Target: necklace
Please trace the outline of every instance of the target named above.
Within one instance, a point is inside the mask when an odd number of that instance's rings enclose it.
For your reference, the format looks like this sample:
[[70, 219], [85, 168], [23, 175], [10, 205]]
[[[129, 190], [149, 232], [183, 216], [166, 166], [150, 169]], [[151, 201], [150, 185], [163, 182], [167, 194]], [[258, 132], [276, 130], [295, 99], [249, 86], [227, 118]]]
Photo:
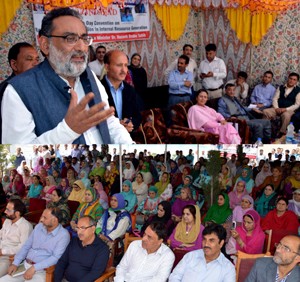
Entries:
[[186, 235], [188, 235], [191, 230], [193, 226], [186, 225]]

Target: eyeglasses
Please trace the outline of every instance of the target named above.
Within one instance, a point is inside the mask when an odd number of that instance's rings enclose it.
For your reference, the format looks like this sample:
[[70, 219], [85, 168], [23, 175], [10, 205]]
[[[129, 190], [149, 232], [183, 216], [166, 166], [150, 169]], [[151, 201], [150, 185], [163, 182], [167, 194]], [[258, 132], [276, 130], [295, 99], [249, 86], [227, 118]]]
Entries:
[[281, 248], [284, 252], [289, 253], [293, 253], [299, 255], [300, 255], [299, 253], [293, 251], [288, 247], [284, 245], [280, 242], [279, 243], [275, 243], [275, 245], [276, 249], [280, 249]]
[[80, 38], [86, 46], [90, 46], [91, 45], [93, 41], [93, 37], [88, 35], [78, 36], [80, 35], [74, 34], [69, 34], [67, 35], [61, 36], [55, 35], [51, 35], [45, 36], [49, 38], [54, 37], [59, 38], [63, 38], [67, 44], [71, 45], [75, 45], [78, 41]]
[[86, 226], [76, 227], [76, 230], [83, 230], [84, 231], [93, 226], [96, 226], [94, 225], [89, 225], [91, 226], [88, 226], [84, 227]]

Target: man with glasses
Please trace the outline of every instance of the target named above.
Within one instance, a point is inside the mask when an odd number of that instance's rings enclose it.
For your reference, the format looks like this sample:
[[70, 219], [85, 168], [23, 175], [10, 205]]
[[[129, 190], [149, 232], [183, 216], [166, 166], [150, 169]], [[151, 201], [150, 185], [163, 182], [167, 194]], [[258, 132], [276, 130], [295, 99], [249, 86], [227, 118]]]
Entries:
[[[8, 269], [8, 275], [3, 276], [0, 280], [2, 282], [10, 282], [30, 280], [32, 282], [42, 282], [46, 281], [46, 273], [45, 268], [55, 265], [65, 250], [70, 240], [70, 236], [67, 230], [63, 228], [61, 224], [62, 214], [60, 208], [48, 208], [43, 211], [39, 224], [35, 226], [33, 231], [18, 253], [15, 255], [13, 263]], [[24, 273], [14, 277], [14, 274], [22, 262], [24, 263], [25, 271]]]
[[261, 282], [289, 282], [300, 281], [300, 266], [298, 265], [300, 262], [300, 240], [299, 236], [294, 236], [291, 235], [283, 237], [279, 243], [275, 244], [276, 250], [273, 259], [272, 257], [268, 257], [257, 259], [250, 273], [244, 282], [254, 282], [252, 281]]
[[19, 199], [11, 199], [7, 204], [6, 208], [4, 212], [6, 218], [0, 231], [0, 277], [4, 276], [7, 272], [9, 265], [10, 265], [9, 256], [14, 255], [17, 253], [28, 238], [33, 229], [31, 224], [22, 216], [26, 213], [26, 208], [23, 202]]
[[59, 8], [47, 13], [43, 19], [41, 29], [39, 33], [39, 42], [40, 48], [46, 59], [36, 67], [10, 80], [9, 84], [4, 93], [2, 104], [2, 122], [3, 128], [2, 143], [29, 143], [34, 144], [39, 143], [66, 144], [70, 143], [87, 144], [133, 143], [129, 134], [114, 115], [114, 107], [109, 107], [107, 94], [94, 73], [87, 67], [88, 49], [94, 39], [87, 34], [87, 30], [78, 12], [69, 8]]
[[84, 216], [79, 219], [76, 229], [79, 238], [73, 237], [67, 248], [62, 256], [59, 260], [56, 266], [54, 276], [54, 282], [61, 282], [64, 277], [68, 281], [78, 281], [82, 282], [87, 281], [94, 281], [102, 275], [106, 268], [110, 253], [108, 247], [99, 237], [95, 235], [95, 231], [97, 222], [91, 216]]

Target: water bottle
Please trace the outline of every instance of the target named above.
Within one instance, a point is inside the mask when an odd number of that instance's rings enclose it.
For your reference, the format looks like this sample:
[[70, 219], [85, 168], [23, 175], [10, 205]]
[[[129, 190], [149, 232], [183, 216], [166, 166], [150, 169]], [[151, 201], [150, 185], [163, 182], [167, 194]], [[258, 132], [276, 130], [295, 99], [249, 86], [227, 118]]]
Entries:
[[293, 143], [294, 135], [294, 130], [295, 130], [294, 126], [292, 122], [291, 121], [287, 128], [286, 140], [286, 144], [291, 144]]
[[258, 146], [263, 146], [263, 143], [261, 138], [258, 138], [256, 142], [254, 143]]

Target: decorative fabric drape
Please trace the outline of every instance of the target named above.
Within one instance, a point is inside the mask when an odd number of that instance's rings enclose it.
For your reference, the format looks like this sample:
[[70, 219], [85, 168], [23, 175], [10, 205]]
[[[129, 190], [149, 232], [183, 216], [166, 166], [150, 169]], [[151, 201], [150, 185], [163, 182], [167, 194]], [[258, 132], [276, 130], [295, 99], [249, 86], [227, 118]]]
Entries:
[[37, 4], [43, 4], [45, 8], [45, 10], [50, 10], [55, 7], [76, 7], [84, 9], [92, 9], [90, 10], [106, 7], [114, 2], [119, 2], [123, 4], [124, 0], [117, 1], [111, 0], [27, 0], [27, 2]]
[[17, 12], [18, 9], [20, 8], [23, 1], [24, 0], [1, 0], [0, 3], [0, 12], [1, 10], [0, 17], [0, 38], [2, 34], [2, 33], [6, 31], [8, 28], [11, 22], [15, 16]]
[[156, 4], [153, 6], [157, 16], [161, 23], [165, 32], [166, 32], [166, 36], [168, 40], [178, 40], [182, 34], [189, 16], [190, 9], [191, 7], [187, 5], [182, 6], [180, 5], [162, 5]]
[[253, 45], [257, 46], [260, 42], [265, 34], [266, 34], [268, 30], [273, 24], [276, 18], [277, 13], [268, 13], [258, 12], [254, 14], [251, 14], [251, 11], [246, 9], [240, 8], [236, 9], [230, 8], [226, 10], [226, 14], [230, 22], [231, 28], [235, 31], [237, 36], [242, 42], [247, 43], [251, 42]]

